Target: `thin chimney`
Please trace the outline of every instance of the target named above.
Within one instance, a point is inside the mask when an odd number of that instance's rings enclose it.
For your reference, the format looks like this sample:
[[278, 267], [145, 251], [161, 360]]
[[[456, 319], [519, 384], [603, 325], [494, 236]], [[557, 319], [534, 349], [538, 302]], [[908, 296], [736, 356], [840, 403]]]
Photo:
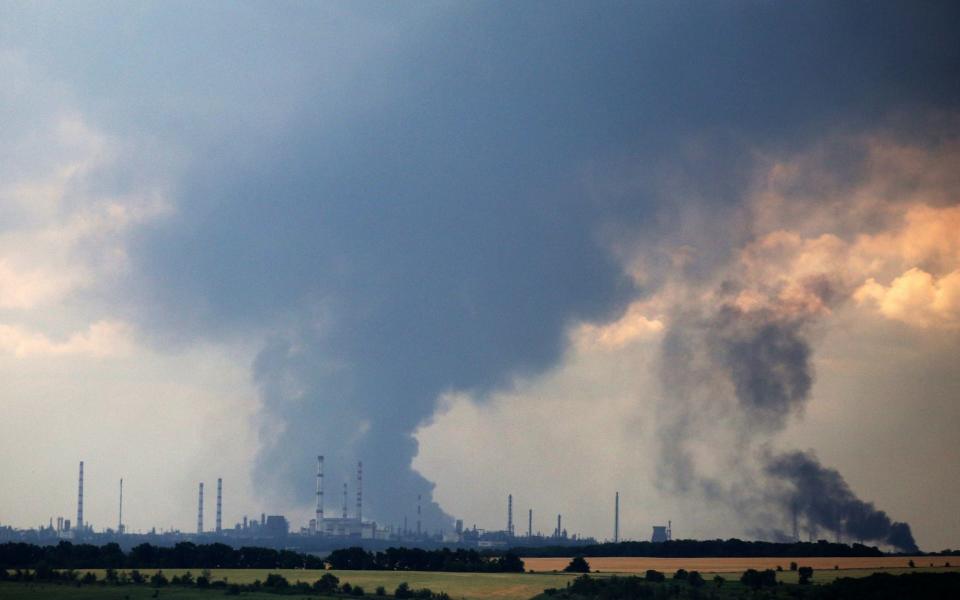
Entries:
[[347, 520], [348, 516], [348, 486], [346, 481], [344, 481], [343, 486], [343, 495], [342, 514], [342, 518]]
[[358, 521], [362, 522], [362, 461], [358, 461], [357, 472], [357, 480], [356, 503], [356, 517]]
[[198, 535], [203, 533], [203, 505], [204, 483], [200, 481], [199, 485], [198, 498], [198, 508], [197, 531]]
[[614, 531], [614, 543], [619, 543], [619, 494], [618, 490], [615, 494], [615, 508]]
[[317, 462], [316, 503], [316, 522], [317, 531], [319, 532], [323, 530], [324, 511], [323, 500], [324, 491], [323, 480], [323, 468], [324, 458], [322, 454], [317, 457], [318, 463]]
[[84, 462], [80, 460], [79, 467], [78, 498], [77, 521], [76, 528], [78, 532], [82, 533], [84, 527], [83, 514], [83, 498], [84, 476]]
[[532, 512], [533, 514], [532, 508], [528, 510], [528, 537], [532, 539]]
[[508, 535], [512, 536], [514, 531], [513, 520], [513, 511], [512, 494], [508, 494], [508, 514], [507, 529]]
[[417, 513], [417, 536], [419, 537], [421, 534], [421, 495], [418, 494]]
[[122, 517], [123, 515], [122, 511], [123, 505], [123, 478], [121, 478], [119, 484], [119, 505], [118, 526], [117, 530], [119, 534], [123, 534], [123, 521]]
[[222, 478], [218, 478], [217, 481], [216, 516], [215, 530], [217, 534], [220, 534], [222, 530]]

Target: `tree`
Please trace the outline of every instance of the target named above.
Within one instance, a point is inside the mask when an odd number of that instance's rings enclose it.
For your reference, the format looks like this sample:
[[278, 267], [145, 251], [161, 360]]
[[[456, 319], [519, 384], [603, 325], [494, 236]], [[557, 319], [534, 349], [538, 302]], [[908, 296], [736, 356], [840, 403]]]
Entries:
[[339, 585], [339, 579], [334, 574], [326, 573], [312, 585], [313, 589], [323, 594], [335, 592]]
[[776, 586], [776, 573], [773, 569], [768, 569], [761, 572], [754, 569], [749, 569], [741, 576], [740, 580], [744, 585], [753, 589], [758, 589], [762, 587], [772, 586]]
[[808, 566], [799, 567], [798, 571], [799, 579], [799, 583], [803, 585], [809, 584], [814, 572], [813, 568]]
[[713, 578], [713, 581], [716, 587], [719, 588], [723, 586], [725, 582], [725, 578], [719, 575], [715, 575]]
[[401, 582], [395, 590], [394, 594], [395, 598], [400, 599], [407, 599], [413, 597], [409, 585], [405, 582]]
[[155, 587], [162, 587], [167, 585], [168, 581], [166, 577], [162, 571], [157, 571], [150, 579], [150, 584]]
[[687, 579], [689, 573], [685, 569], [679, 568], [673, 576], [674, 580], [682, 581]]
[[647, 570], [645, 576], [646, 581], [653, 582], [661, 582], [665, 581], [665, 575], [659, 571], [653, 570]]
[[790, 572], [791, 571], [797, 571], [798, 567], [798, 566], [797, 562], [793, 561], [791, 561], [789, 565]]
[[289, 583], [287, 579], [281, 575], [276, 573], [270, 573], [263, 584], [265, 588], [266, 587], [278, 589], [281, 589], [289, 587]]
[[516, 554], [512, 552], [507, 552], [499, 559], [499, 570], [502, 572], [516, 572], [523, 573], [525, 569], [524, 561]]
[[568, 565], [564, 568], [564, 572], [575, 573], [590, 573], [590, 567], [588, 563], [583, 557], [578, 555], [572, 559]]
[[702, 576], [698, 571], [692, 571], [687, 575], [687, 580], [690, 585], [696, 588], [702, 587], [706, 583]]

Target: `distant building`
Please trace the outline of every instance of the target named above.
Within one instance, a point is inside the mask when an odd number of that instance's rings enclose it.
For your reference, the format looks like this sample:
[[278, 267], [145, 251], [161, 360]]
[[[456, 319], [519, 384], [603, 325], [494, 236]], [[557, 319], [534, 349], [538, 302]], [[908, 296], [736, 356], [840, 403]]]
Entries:
[[289, 532], [289, 524], [286, 518], [280, 515], [271, 515], [266, 518], [263, 526], [265, 534], [271, 537], [286, 537]]
[[342, 537], [366, 539], [376, 539], [376, 524], [372, 522], [364, 522], [355, 518], [326, 518], [321, 521], [320, 530], [321, 534], [331, 537]]
[[667, 526], [653, 526], [653, 531], [652, 535], [651, 542], [665, 542], [670, 539]]

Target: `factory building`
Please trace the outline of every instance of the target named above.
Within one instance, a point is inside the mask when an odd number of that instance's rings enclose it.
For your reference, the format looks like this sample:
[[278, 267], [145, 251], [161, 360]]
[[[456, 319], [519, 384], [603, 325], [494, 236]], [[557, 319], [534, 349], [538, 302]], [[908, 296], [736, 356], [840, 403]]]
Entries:
[[664, 542], [672, 540], [672, 522], [668, 520], [668, 525], [664, 526], [653, 526], [653, 534], [652, 532], [651, 542]]

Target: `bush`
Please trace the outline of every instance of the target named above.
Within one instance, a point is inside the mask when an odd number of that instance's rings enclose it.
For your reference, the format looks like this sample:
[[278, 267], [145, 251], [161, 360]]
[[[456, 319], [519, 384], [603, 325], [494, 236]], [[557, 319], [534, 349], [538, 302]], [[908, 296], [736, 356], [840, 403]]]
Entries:
[[813, 568], [808, 566], [799, 567], [798, 571], [799, 579], [799, 584], [804, 585], [809, 584], [814, 572]]
[[681, 568], [677, 570], [673, 576], [674, 580], [682, 581], [687, 579], [688, 573], [686, 570]]
[[226, 595], [236, 596], [240, 595], [240, 588], [238, 584], [230, 584], [226, 591]]
[[355, 586], [354, 586], [351, 592], [351, 595], [356, 596], [362, 596], [366, 595], [364, 590], [361, 586], [357, 585]]
[[409, 585], [405, 582], [401, 582], [395, 590], [394, 594], [395, 598], [400, 599], [407, 599], [413, 597]]
[[791, 571], [797, 571], [798, 567], [798, 565], [795, 561], [791, 561], [789, 565], [790, 572]]
[[575, 556], [564, 569], [564, 572], [577, 573], [590, 573], [590, 567], [587, 561], [581, 556]]
[[719, 575], [715, 575], [713, 578], [713, 581], [716, 587], [719, 588], [723, 586], [725, 582], [725, 578]]
[[334, 575], [330, 573], [326, 573], [312, 585], [313, 589], [320, 593], [333, 593], [338, 589], [339, 583], [339, 579]]
[[353, 589], [352, 585], [348, 582], [344, 582], [341, 587], [341, 592], [348, 595], [352, 593], [352, 589]]
[[137, 584], [144, 584], [145, 580], [144, 576], [136, 569], [129, 572], [129, 577], [132, 583]]
[[744, 585], [753, 589], [758, 589], [762, 587], [776, 586], [776, 573], [773, 569], [768, 569], [761, 572], [754, 569], [749, 569], [741, 576], [740, 580]]
[[85, 584], [91, 584], [96, 583], [97, 579], [96, 575], [91, 572], [87, 572], [80, 578], [80, 583]]
[[653, 570], [647, 570], [645, 576], [645, 580], [649, 582], [661, 582], [665, 581], [665, 575], [659, 571]]
[[290, 586], [287, 579], [280, 574], [270, 573], [263, 584], [264, 587], [276, 589], [284, 589]]
[[381, 585], [377, 587], [375, 591], [375, 595], [378, 596], [383, 597], [381, 596], [386, 596], [386, 592], [385, 587]]
[[168, 580], [162, 571], [157, 571], [150, 579], [150, 584], [155, 587], [162, 587], [168, 585]]
[[698, 571], [692, 571], [687, 575], [687, 580], [690, 585], [696, 588], [702, 587], [706, 582]]

